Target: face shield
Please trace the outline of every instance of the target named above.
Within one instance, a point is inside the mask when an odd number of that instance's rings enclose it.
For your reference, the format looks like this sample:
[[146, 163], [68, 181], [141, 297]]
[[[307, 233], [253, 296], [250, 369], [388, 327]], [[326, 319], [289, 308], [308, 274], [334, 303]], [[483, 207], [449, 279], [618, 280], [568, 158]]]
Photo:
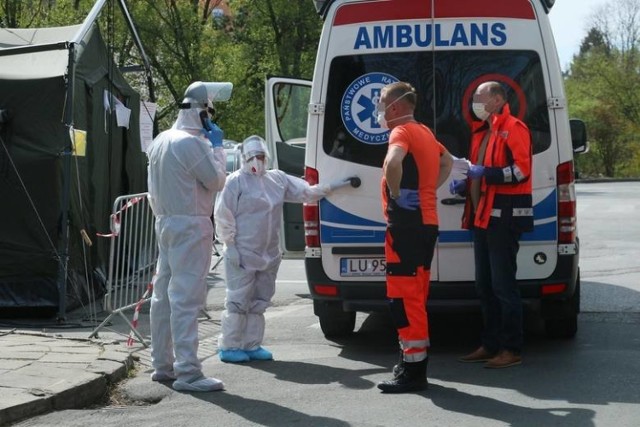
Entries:
[[269, 162], [269, 154], [264, 139], [256, 135], [253, 135], [244, 140], [242, 144], [242, 151], [243, 167], [246, 172], [259, 176], [264, 175], [267, 166]]
[[208, 117], [208, 114], [215, 114], [214, 102], [228, 101], [232, 95], [233, 84], [229, 82], [204, 82], [198, 81], [191, 84], [185, 91], [183, 100], [179, 105], [180, 110], [178, 118], [173, 127], [178, 129], [200, 131], [204, 126], [205, 121]]

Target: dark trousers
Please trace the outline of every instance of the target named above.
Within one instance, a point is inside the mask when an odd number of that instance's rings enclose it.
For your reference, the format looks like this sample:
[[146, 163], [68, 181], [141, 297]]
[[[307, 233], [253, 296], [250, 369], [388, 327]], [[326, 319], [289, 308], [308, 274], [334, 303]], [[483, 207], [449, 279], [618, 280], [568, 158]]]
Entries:
[[495, 223], [490, 225], [488, 229], [474, 229], [475, 283], [482, 307], [483, 321], [483, 329], [482, 344], [489, 352], [497, 352], [501, 350], [508, 350], [517, 354], [521, 353], [523, 342], [523, 316], [521, 296], [516, 281], [517, 264], [516, 260], [519, 247], [519, 241], [520, 233], [512, 230], [504, 224]]

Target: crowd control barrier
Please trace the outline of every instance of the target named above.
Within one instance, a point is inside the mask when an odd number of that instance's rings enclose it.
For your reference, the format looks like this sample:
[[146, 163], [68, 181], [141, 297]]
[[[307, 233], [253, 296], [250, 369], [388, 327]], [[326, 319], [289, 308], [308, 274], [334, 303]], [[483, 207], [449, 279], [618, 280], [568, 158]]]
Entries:
[[[99, 331], [116, 315], [121, 316], [131, 329], [131, 333], [147, 348], [148, 344], [132, 322], [127, 317], [124, 312], [136, 310], [137, 315], [142, 305], [151, 300], [151, 285], [158, 256], [157, 244], [154, 230], [155, 220], [147, 197], [148, 193], [136, 194], [121, 196], [115, 200], [110, 218], [110, 234], [100, 235], [111, 239], [107, 290], [104, 300], [104, 308], [109, 313], [108, 317], [95, 328], [88, 338], [97, 337]], [[135, 315], [134, 321], [138, 320]]]

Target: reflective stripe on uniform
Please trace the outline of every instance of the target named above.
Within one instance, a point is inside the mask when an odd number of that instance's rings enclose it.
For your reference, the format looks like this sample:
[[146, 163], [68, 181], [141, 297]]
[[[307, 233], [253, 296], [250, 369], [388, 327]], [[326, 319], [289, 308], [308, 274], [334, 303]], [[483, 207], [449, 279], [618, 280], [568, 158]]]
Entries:
[[522, 217], [533, 216], [533, 208], [513, 208], [513, 216], [516, 217]]
[[419, 352], [411, 353], [404, 352], [403, 355], [403, 360], [406, 362], [413, 363], [422, 361], [426, 359], [427, 357], [427, 353], [426, 349], [424, 350]]
[[[515, 217], [524, 217], [533, 216], [533, 208], [513, 208], [512, 212], [512, 216]], [[493, 217], [501, 218], [501, 209], [492, 209], [491, 214], [492, 218]]]
[[428, 347], [430, 343], [428, 339], [422, 340], [404, 340], [400, 339], [400, 345], [403, 350], [407, 350], [411, 348], [417, 348], [419, 349]]
[[518, 166], [514, 166], [513, 169], [513, 173], [517, 181], [517, 182], [521, 182], [525, 179], [525, 175], [522, 172]]
[[507, 166], [502, 169], [505, 184], [513, 181], [513, 175], [512, 170], [510, 166]]
[[427, 349], [430, 345], [430, 341], [428, 338], [425, 340], [404, 340], [400, 337], [399, 343], [401, 348], [403, 352], [403, 360], [406, 362], [419, 362], [427, 358]]

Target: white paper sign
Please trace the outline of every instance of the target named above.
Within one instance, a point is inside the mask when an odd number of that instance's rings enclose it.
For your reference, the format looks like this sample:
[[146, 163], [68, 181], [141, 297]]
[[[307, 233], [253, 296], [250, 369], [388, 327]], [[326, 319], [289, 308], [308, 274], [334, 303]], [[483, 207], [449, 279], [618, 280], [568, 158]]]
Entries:
[[157, 104], [155, 103], [141, 101], [140, 106], [140, 132], [141, 148], [143, 152], [146, 152], [153, 139], [153, 129], [154, 119], [156, 112], [157, 108]]
[[119, 99], [111, 94], [108, 90], [104, 90], [103, 102], [105, 110], [105, 128], [106, 130], [107, 122], [106, 113], [111, 111], [111, 100], [115, 103], [114, 108], [116, 115], [116, 122], [118, 127], [124, 127], [129, 128], [131, 110], [124, 105]]
[[124, 106], [121, 102], [116, 99], [117, 102], [115, 107], [117, 126], [120, 127], [126, 127], [128, 130], [130, 120], [131, 110]]

